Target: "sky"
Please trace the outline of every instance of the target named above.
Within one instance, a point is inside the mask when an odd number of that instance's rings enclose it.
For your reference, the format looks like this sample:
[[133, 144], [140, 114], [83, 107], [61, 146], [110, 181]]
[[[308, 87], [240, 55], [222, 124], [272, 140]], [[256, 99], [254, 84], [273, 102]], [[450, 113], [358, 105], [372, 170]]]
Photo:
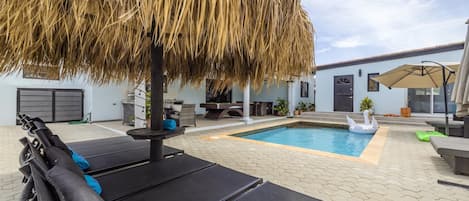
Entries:
[[367, 57], [400, 51], [409, 50], [464, 41], [467, 30], [466, 22], [469, 17], [469, 0], [302, 0], [302, 4], [307, 11], [315, 29], [315, 56], [316, 64], [320, 65]]

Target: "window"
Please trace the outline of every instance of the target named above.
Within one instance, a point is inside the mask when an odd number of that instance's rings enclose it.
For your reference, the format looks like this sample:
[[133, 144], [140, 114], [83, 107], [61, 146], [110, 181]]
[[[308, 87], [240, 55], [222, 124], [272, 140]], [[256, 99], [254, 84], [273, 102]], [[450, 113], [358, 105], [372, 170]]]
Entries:
[[55, 80], [59, 80], [59, 74], [60, 74], [58, 66], [35, 65], [28, 64], [24, 64], [23, 73], [23, 78], [32, 79], [36, 79]]
[[305, 97], [309, 97], [309, 82], [303, 82], [302, 80], [301, 84], [301, 88], [300, 95], [302, 98]]
[[379, 73], [370, 73], [372, 74], [368, 74], [368, 92], [375, 92], [379, 91], [379, 82], [376, 81], [371, 78], [373, 78], [379, 76]]

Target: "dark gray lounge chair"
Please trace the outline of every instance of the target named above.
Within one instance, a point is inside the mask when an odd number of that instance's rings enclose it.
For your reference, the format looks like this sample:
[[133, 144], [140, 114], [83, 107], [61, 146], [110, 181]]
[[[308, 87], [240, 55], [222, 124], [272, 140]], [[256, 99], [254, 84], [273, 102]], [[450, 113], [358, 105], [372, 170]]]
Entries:
[[[263, 181], [259, 178], [254, 177], [185, 154], [156, 162], [142, 164], [97, 175], [93, 177], [99, 181], [103, 191], [100, 195], [96, 194], [84, 181], [82, 172], [67, 153], [58, 147], [50, 146], [33, 146], [26, 137], [20, 141], [25, 145], [26, 152], [19, 157], [24, 157], [21, 171], [25, 176], [26, 185], [21, 200], [30, 200], [30, 198], [37, 197], [39, 201], [56, 201], [60, 200], [75, 201], [144, 201], [163, 200], [182, 201], [191, 200], [200, 201], [251, 200], [317, 200], [307, 196], [270, 183], [265, 183], [259, 186]], [[50, 131], [45, 129], [34, 130], [35, 134]], [[37, 149], [43, 149], [42, 153]]]
[[453, 170], [455, 174], [462, 174], [469, 175], [469, 139], [465, 138], [451, 137], [430, 137], [430, 141], [436, 152], [442, 156], [448, 163]]
[[[120, 168], [131, 165], [144, 162], [149, 160], [149, 141], [137, 141], [129, 136], [122, 136], [120, 137], [116, 137], [68, 143], [63, 143], [58, 136], [56, 139], [62, 143], [71, 148], [76, 152], [83, 156], [90, 164], [90, 168], [85, 172], [88, 174], [94, 174]], [[35, 132], [33, 131], [29, 132], [31, 136], [38, 140], [40, 144], [39, 146], [50, 146], [54, 143], [51, 140], [52, 133], [40, 119], [36, 118], [28, 122], [29, 125], [23, 125], [26, 129], [31, 130], [44, 129], [44, 132]], [[171, 157], [182, 153], [184, 151], [167, 146], [163, 146], [163, 153], [165, 157]]]
[[[186, 155], [172, 158], [131, 168], [96, 176], [95, 177], [100, 183], [103, 191], [100, 197], [104, 200], [109, 201], [119, 200], [129, 201], [172, 200], [176, 201], [195, 200], [204, 200], [208, 201], [229, 200], [241, 194], [259, 184], [262, 180], [209, 162]], [[31, 164], [32, 172], [44, 175], [33, 178], [39, 181], [38, 186], [34, 185], [34, 191], [39, 187], [46, 188], [37, 193], [45, 193], [47, 198], [53, 196], [52, 192], [57, 191], [59, 196], [68, 193], [72, 197], [76, 196], [75, 191], [84, 191], [91, 194], [86, 185], [73, 185], [73, 190], [68, 187], [60, 186], [56, 183], [48, 184], [49, 179], [49, 175], [53, 175], [53, 168], [46, 167], [43, 164], [41, 169]], [[35, 164], [45, 163], [40, 161], [49, 161], [52, 159], [44, 160], [36, 151], [35, 157], [27, 162], [36, 161]], [[67, 158], [67, 154], [63, 153], [65, 157], [61, 157], [61, 160]], [[34, 146], [28, 146], [30, 150], [34, 150]], [[94, 199], [97, 195], [89, 195]], [[82, 200], [86, 200], [89, 198], [84, 196]], [[69, 179], [64, 175], [64, 180]], [[54, 201], [59, 199], [48, 199]]]
[[[459, 137], [464, 137], [464, 122], [460, 121], [450, 121], [449, 124], [449, 131], [448, 135], [450, 136]], [[426, 121], [427, 124], [430, 125], [435, 128], [435, 131], [437, 131], [441, 133], [445, 133], [445, 121]]]

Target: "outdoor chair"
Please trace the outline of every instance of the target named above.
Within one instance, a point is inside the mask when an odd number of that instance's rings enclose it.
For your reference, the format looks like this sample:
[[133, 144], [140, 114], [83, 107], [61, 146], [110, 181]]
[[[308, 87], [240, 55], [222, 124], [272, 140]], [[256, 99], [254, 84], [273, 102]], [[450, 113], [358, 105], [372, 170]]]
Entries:
[[166, 117], [169, 119], [174, 119], [179, 127], [183, 127], [194, 126], [196, 127], [196, 121], [195, 104], [184, 104], [178, 105], [172, 104], [176, 107], [171, 107], [171, 109], [165, 109], [167, 114]]
[[[156, 162], [140, 164], [127, 168], [100, 174], [93, 177], [99, 184], [102, 190], [99, 196], [85, 181], [85, 175], [64, 150], [51, 144], [44, 146], [33, 145], [26, 137], [20, 140], [25, 147], [24, 151], [20, 156], [21, 166], [20, 171], [26, 176], [23, 180], [26, 184], [21, 195], [21, 200], [29, 200], [35, 197], [39, 201], [86, 201], [99, 201], [103, 200], [110, 201], [116, 200], [127, 201], [172, 200], [174, 201], [199, 200], [209, 201], [230, 200], [317, 200], [268, 182], [263, 184], [261, 179], [235, 171], [219, 165], [190, 156], [185, 154]], [[36, 128], [33, 132], [38, 136], [48, 136], [43, 132], [51, 132], [47, 129]]]
[[436, 152], [442, 156], [447, 162], [453, 170], [455, 174], [462, 174], [469, 175], [469, 139], [465, 138], [453, 137], [434, 137], [430, 137], [430, 141], [432, 145]]
[[[137, 141], [129, 136], [124, 136], [100, 139], [83, 141], [70, 143], [65, 143], [56, 135], [54, 135], [41, 119], [37, 118], [32, 119], [26, 116], [22, 116], [23, 128], [27, 130], [30, 130], [29, 135], [35, 139], [35, 146], [51, 146], [58, 143], [70, 148], [84, 157], [89, 162], [90, 166], [85, 173], [94, 174], [120, 168], [131, 165], [148, 161], [150, 157], [149, 150], [148, 152], [150, 146], [148, 141]], [[171, 157], [183, 153], [183, 150], [176, 149], [168, 146], [163, 146], [163, 153], [165, 157]], [[43, 132], [34, 132], [34, 131], [42, 128]]]
[[[456, 121], [449, 121], [449, 133], [446, 133], [450, 136], [459, 137], [465, 137], [464, 134], [464, 122]], [[437, 131], [441, 133], [445, 133], [445, 121], [426, 121], [426, 125], [427, 124], [435, 128], [435, 131]], [[468, 138], [469, 138], [469, 136], [465, 136]]]
[[208, 201], [235, 200], [251, 201], [258, 200], [305, 200], [317, 200], [307, 196], [268, 182], [262, 183], [261, 179], [244, 174], [216, 164], [212, 163], [187, 155], [172, 158], [154, 163], [150, 163], [110, 173], [94, 176], [101, 186], [102, 191], [100, 196], [88, 186], [84, 181], [82, 172], [77, 172], [73, 162], [66, 153], [53, 147], [44, 148], [44, 155], [26, 140], [23, 140], [30, 156], [22, 166], [30, 169], [28, 174], [25, 174], [25, 181], [32, 181], [33, 185], [26, 185], [23, 192], [22, 201], [35, 196], [40, 201], [44, 200], [51, 201], [61, 200], [74, 201], [112, 201], [116, 200], [129, 201], [171, 200], [175, 201], [198, 200]]

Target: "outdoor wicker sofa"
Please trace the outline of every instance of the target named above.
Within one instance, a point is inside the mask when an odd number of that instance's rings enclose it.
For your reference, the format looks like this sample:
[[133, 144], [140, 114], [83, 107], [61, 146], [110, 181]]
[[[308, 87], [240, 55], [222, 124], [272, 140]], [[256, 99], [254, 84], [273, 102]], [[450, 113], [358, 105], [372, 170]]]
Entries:
[[469, 175], [469, 138], [451, 137], [434, 137], [430, 137], [430, 141], [432, 145], [436, 152], [442, 156], [447, 162], [453, 170], [455, 174], [462, 174]]
[[[116, 200], [127, 201], [142, 201], [161, 200], [184, 201], [188, 200], [201, 201], [236, 200], [250, 201], [259, 200], [318, 200], [269, 182], [264, 182], [260, 179], [213, 163], [184, 154], [158, 161], [131, 166], [115, 171], [107, 172], [92, 176], [100, 184], [102, 191], [99, 195], [85, 182], [84, 174], [65, 151], [59, 147], [47, 143], [40, 146], [35, 145], [26, 138], [22, 138], [21, 141], [25, 147], [24, 152], [21, 156], [21, 166], [20, 171], [26, 176], [23, 180], [26, 184], [19, 200], [27, 200], [34, 198], [39, 201], [86, 201], [99, 201], [103, 200], [110, 201]], [[35, 129], [31, 131], [36, 136], [44, 136], [43, 132], [50, 132], [46, 129]]]
[[[35, 146], [48, 146], [55, 143], [65, 144], [67, 146], [84, 157], [89, 162], [90, 166], [85, 173], [90, 174], [94, 174], [126, 166], [148, 161], [150, 157], [148, 151], [150, 146], [148, 141], [137, 141], [129, 136], [123, 136], [100, 139], [66, 143], [62, 142], [59, 136], [53, 134], [50, 130], [40, 118], [31, 118], [26, 115], [18, 115], [23, 128], [29, 130], [43, 129], [43, 132], [36, 132], [38, 133], [28, 132], [30, 136], [36, 139]], [[165, 157], [171, 157], [183, 153], [183, 151], [169, 146], [163, 146], [163, 153]]]

